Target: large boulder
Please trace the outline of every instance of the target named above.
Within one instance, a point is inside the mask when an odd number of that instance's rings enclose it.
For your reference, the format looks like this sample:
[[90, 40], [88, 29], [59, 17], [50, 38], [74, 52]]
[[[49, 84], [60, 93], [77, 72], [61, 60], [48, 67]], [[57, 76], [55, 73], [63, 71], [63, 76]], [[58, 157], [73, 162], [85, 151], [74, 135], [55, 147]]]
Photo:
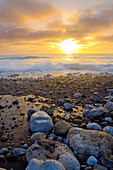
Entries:
[[28, 162], [33, 158], [37, 158], [37, 159], [45, 161], [45, 160], [49, 159], [53, 159], [57, 160], [59, 156], [63, 154], [68, 153], [72, 155], [73, 155], [73, 153], [69, 148], [68, 146], [62, 143], [56, 141], [52, 141], [45, 139], [43, 140], [41, 140], [37, 141], [27, 149], [26, 153], [26, 157]]
[[[113, 165], [112, 163], [113, 163], [112, 159], [111, 159], [113, 155], [112, 156], [113, 142], [113, 137], [110, 135], [104, 132], [92, 130], [86, 130], [79, 128], [71, 128], [69, 131], [68, 136], [67, 134], [67, 139], [69, 143], [69, 146], [75, 151], [79, 154], [80, 154], [87, 158], [87, 157], [91, 156], [95, 156], [95, 157], [100, 159], [100, 157], [103, 164], [103, 166], [105, 162], [108, 162], [103, 160], [108, 160], [109, 164]], [[106, 164], [106, 166], [108, 166], [107, 163]]]
[[34, 132], [41, 132], [48, 133], [52, 130], [53, 126], [53, 123], [51, 118], [46, 112], [42, 111], [38, 111], [33, 114], [32, 115], [29, 122], [29, 126], [31, 131]]
[[66, 136], [70, 128], [72, 127], [68, 122], [64, 121], [59, 121], [55, 124], [54, 129], [54, 133], [58, 136]]
[[34, 157], [29, 163], [28, 168], [27, 166], [26, 170], [52, 170], [50, 169], [59, 170], [65, 170], [64, 166], [59, 162], [55, 160], [48, 160], [44, 162], [45, 161], [35, 159]]

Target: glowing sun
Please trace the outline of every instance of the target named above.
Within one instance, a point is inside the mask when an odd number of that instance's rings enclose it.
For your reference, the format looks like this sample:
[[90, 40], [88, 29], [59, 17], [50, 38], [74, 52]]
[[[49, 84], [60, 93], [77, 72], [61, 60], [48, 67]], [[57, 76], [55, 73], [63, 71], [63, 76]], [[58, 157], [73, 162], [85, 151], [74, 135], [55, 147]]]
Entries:
[[81, 45], [77, 44], [79, 41], [73, 41], [72, 37], [71, 39], [69, 39], [65, 40], [60, 43], [56, 43], [59, 45], [60, 49], [62, 49], [65, 53], [70, 54], [71, 54], [75, 52], [79, 52], [77, 50], [81, 48]]

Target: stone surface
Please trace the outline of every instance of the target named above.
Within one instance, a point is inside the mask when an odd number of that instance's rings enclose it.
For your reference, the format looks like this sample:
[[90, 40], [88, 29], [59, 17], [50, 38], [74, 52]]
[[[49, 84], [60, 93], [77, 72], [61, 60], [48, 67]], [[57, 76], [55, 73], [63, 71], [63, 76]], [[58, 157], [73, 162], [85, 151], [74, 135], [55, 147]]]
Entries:
[[97, 130], [101, 131], [102, 129], [99, 124], [95, 123], [90, 123], [88, 124], [87, 125], [87, 129], [93, 130]]
[[103, 131], [111, 135], [112, 137], [113, 135], [113, 127], [111, 126], [107, 126], [103, 128]]
[[95, 164], [93, 168], [93, 170], [107, 170], [107, 168], [98, 164]]
[[59, 136], [63, 136], [67, 135], [68, 132], [71, 127], [72, 127], [68, 122], [64, 121], [59, 121], [55, 124], [54, 129], [54, 133]]
[[[93, 130], [86, 130], [79, 128], [71, 128], [68, 133], [67, 137], [69, 144], [70, 147], [79, 154], [83, 155], [84, 156], [95, 156], [97, 159], [98, 157], [104, 160], [102, 162], [104, 166], [104, 164], [106, 159], [110, 162], [108, 163], [112, 165], [112, 157], [111, 159], [113, 146], [112, 144], [113, 142], [113, 137], [110, 135], [104, 132], [97, 131]], [[105, 165], [108, 166], [108, 165], [109, 164]]]
[[6, 148], [2, 148], [0, 151], [0, 155], [2, 155], [8, 152], [8, 149]]
[[80, 93], [75, 93], [74, 96], [76, 98], [81, 98], [82, 96], [82, 94]]
[[73, 105], [68, 103], [65, 103], [64, 106], [65, 110], [67, 110], [68, 111], [73, 109]]
[[103, 115], [104, 111], [102, 110], [105, 108], [102, 107], [98, 107], [100, 108], [95, 108], [90, 110], [86, 110], [83, 114], [84, 117], [95, 117]]
[[89, 166], [93, 166], [93, 165], [97, 164], [98, 160], [93, 156], [91, 156], [87, 159], [87, 163]]
[[58, 161], [62, 163], [64, 166], [66, 170], [80, 170], [80, 164], [76, 158], [77, 157], [75, 157], [72, 155], [68, 153], [66, 153], [61, 155], [60, 154]]
[[113, 102], [107, 102], [105, 106], [104, 107], [105, 109], [109, 111], [113, 111]]
[[51, 131], [53, 127], [53, 123], [51, 118], [46, 112], [42, 111], [38, 111], [33, 114], [32, 115], [29, 122], [30, 130], [33, 132], [42, 132], [47, 133]]
[[31, 142], [33, 142], [33, 143], [37, 140], [42, 140], [46, 138], [46, 134], [45, 133], [37, 132], [38, 133], [34, 133], [31, 137]]
[[26, 157], [28, 162], [33, 158], [38, 158], [36, 159], [44, 160], [44, 161], [48, 159], [56, 159], [54, 160], [58, 159], [59, 156], [66, 153], [69, 153], [73, 155], [72, 151], [70, 150], [68, 146], [62, 143], [54, 141], [52, 141], [45, 139], [46, 140], [41, 140], [34, 142], [36, 143], [32, 145], [27, 149], [26, 153]]
[[52, 169], [57, 170], [65, 170], [64, 166], [59, 162], [54, 160], [49, 160], [45, 161], [45, 162], [40, 160], [34, 159], [32, 159], [29, 164], [27, 168], [25, 169], [28, 170], [54, 170]]
[[41, 106], [43, 107], [39, 110], [46, 112], [48, 115], [52, 116], [54, 114], [54, 110], [50, 107], [46, 106]]
[[25, 149], [17, 148], [13, 148], [12, 153], [18, 156], [25, 155], [26, 154], [26, 150]]

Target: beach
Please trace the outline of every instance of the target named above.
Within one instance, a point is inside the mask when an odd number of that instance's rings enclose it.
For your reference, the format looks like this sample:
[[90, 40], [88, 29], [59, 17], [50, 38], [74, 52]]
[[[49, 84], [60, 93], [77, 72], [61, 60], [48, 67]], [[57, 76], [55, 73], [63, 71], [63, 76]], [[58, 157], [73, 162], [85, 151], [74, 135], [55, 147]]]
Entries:
[[[108, 72], [94, 73], [88, 72], [84, 73], [78, 72], [70, 72], [72, 73], [60, 74], [46, 74], [43, 76], [26, 78], [21, 77], [21, 78], [16, 75], [6, 78], [1, 77], [0, 82], [0, 115], [1, 119], [0, 128], [0, 138], [1, 140], [0, 149], [7, 148], [6, 152], [3, 153], [3, 158], [1, 158], [0, 167], [8, 169], [12, 168], [17, 170], [21, 168], [23, 170], [28, 166], [28, 161], [26, 158], [26, 149], [32, 146], [31, 137], [34, 132], [30, 129], [29, 125], [29, 121], [28, 110], [33, 109], [37, 111], [43, 111], [47, 113], [50, 117], [53, 123], [53, 128], [46, 133], [46, 139], [63, 143], [70, 147], [68, 136], [68, 132], [70, 128], [63, 134], [59, 134], [59, 132], [55, 132], [55, 124], [60, 121], [64, 121], [68, 123], [71, 127], [76, 128], [80, 128], [86, 130], [96, 131], [100, 133], [106, 134], [112, 138], [113, 134], [111, 128], [111, 131], [105, 133], [103, 129], [108, 126], [113, 127], [113, 110], [105, 109], [106, 103], [109, 102], [113, 103], [113, 74]], [[84, 156], [78, 152], [76, 156], [80, 164], [81, 169], [84, 169], [88, 167], [94, 168], [86, 163], [89, 154]], [[104, 159], [106, 155], [102, 156], [97, 156], [98, 162], [101, 165], [109, 169], [113, 164], [113, 160], [108, 153], [109, 157], [107, 158], [110, 163], [107, 164]], [[13, 153], [14, 148], [20, 148], [25, 150], [23, 154]], [[99, 125], [100, 130], [95, 126], [93, 129], [92, 127], [88, 128], [88, 124], [93, 124], [94, 122], [98, 127]], [[96, 113], [90, 115], [89, 111], [93, 109], [96, 109]], [[50, 137], [52, 133], [57, 137]], [[101, 114], [97, 109], [101, 108]], [[96, 117], [93, 115], [97, 113]], [[107, 147], [105, 151], [107, 153]], [[103, 156], [103, 161], [101, 161]]]

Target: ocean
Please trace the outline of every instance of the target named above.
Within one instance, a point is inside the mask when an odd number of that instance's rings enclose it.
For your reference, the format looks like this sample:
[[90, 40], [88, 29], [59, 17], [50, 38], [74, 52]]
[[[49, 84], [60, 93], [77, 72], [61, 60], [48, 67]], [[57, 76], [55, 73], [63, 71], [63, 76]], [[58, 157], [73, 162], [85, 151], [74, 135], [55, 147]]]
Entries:
[[20, 55], [10, 56], [0, 56], [0, 74], [7, 74], [12, 73], [27, 74], [49, 72], [51, 73], [56, 72], [72, 72], [76, 71], [101, 72], [113, 72], [113, 54], [74, 54], [70, 55], [62, 54], [51, 54], [45, 55], [40, 54], [42, 55], [33, 55], [28, 56], [23, 55], [19, 56]]

